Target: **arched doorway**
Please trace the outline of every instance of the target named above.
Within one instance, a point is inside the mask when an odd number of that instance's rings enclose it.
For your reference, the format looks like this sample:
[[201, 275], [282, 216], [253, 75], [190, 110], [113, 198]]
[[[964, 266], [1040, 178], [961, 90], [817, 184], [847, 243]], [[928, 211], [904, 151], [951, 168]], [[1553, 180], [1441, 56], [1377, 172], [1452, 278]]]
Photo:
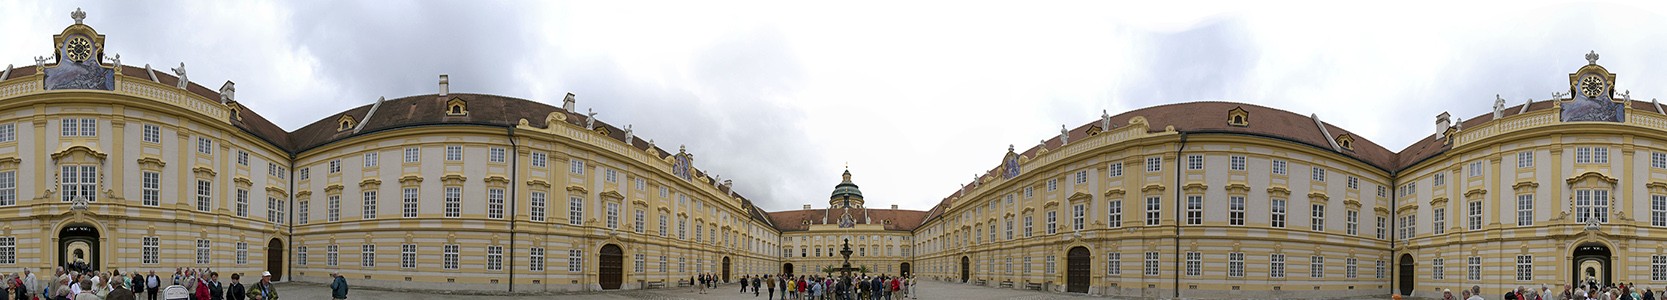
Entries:
[[607, 244], [602, 247], [600, 251], [599, 266], [599, 282], [602, 289], [608, 290], [619, 289], [623, 281], [622, 267], [623, 263], [623, 251], [620, 246], [613, 244]]
[[1412, 256], [1409, 254], [1403, 254], [1400, 259], [1398, 272], [1400, 291], [1401, 295], [1410, 296], [1415, 288], [1415, 263]]
[[970, 269], [969, 271], [970, 263], [970, 257], [963, 256], [961, 260], [961, 279], [962, 283], [966, 283], [969, 281]]
[[100, 234], [97, 228], [88, 224], [72, 224], [62, 228], [59, 233], [59, 250], [58, 257], [59, 265], [71, 270], [85, 271], [90, 270], [99, 270], [101, 262], [99, 255], [100, 251], [99, 239]]
[[1585, 243], [1575, 248], [1572, 256], [1573, 272], [1572, 282], [1589, 283], [1600, 285], [1605, 285], [1612, 282], [1611, 252], [1607, 246], [1599, 243]]
[[267, 245], [267, 271], [272, 273], [271, 281], [279, 281], [282, 279], [285, 254], [283, 242], [276, 238], [272, 238]]
[[730, 257], [725, 256], [722, 260], [722, 281], [729, 284], [731, 275], [730, 276], [731, 270], [731, 261]]
[[899, 275], [905, 277], [909, 276], [911, 272], [911, 264], [907, 262], [904, 262], [900, 264], [900, 271]]
[[1079, 246], [1069, 249], [1067, 257], [1067, 279], [1066, 277], [1067, 292], [1080, 293], [1087, 293], [1089, 290], [1089, 277], [1091, 266], [1091, 256], [1090, 251], [1085, 247]]
[[794, 267], [792, 263], [785, 263], [782, 267], [781, 273], [791, 276], [794, 274]]

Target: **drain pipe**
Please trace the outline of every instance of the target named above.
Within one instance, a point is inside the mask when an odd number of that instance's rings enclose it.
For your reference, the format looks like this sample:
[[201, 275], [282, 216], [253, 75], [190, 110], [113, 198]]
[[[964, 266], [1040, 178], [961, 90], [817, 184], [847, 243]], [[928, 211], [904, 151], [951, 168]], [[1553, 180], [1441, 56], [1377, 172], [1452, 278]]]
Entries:
[[1179, 138], [1179, 145], [1176, 150], [1175, 169], [1175, 208], [1174, 213], [1175, 217], [1174, 226], [1175, 230], [1174, 245], [1175, 260], [1173, 264], [1176, 271], [1172, 272], [1174, 277], [1174, 298], [1180, 298], [1180, 287], [1181, 261], [1182, 259], [1180, 246], [1181, 232], [1181, 225], [1183, 221], [1182, 211], [1183, 209], [1182, 188], [1184, 160], [1182, 154], [1186, 146], [1187, 136], [1187, 132], [1181, 132]]
[[516, 230], [517, 221], [513, 213], [518, 212], [517, 207], [518, 203], [517, 198], [518, 193], [512, 192], [518, 180], [518, 159], [519, 147], [516, 138], [515, 131], [516, 127], [507, 127], [507, 136], [511, 144], [510, 163], [511, 167], [510, 188], [505, 192], [509, 193], [510, 211], [509, 219], [510, 231], [510, 245], [507, 250], [508, 276], [508, 281], [507, 290], [512, 293], [514, 292], [515, 264], [514, 262], [517, 237]]
[[[1401, 294], [1399, 290], [1401, 284], [1397, 276], [1405, 276], [1399, 273], [1400, 269], [1396, 250], [1396, 244], [1399, 240], [1398, 211], [1396, 210], [1399, 193], [1398, 192], [1398, 183], [1392, 180], [1389, 187], [1390, 201], [1388, 207], [1390, 212], [1389, 219], [1384, 224], [1390, 227], [1383, 229], [1389, 236], [1390, 256], [1388, 260], [1386, 268], [1390, 269], [1392, 294], [1397, 295]], [[1397, 178], [1397, 172], [1390, 172], [1390, 178]]]
[[[286, 157], [289, 161], [289, 171], [287, 193], [289, 205], [288, 209], [295, 209], [296, 205], [294, 196], [295, 192], [295, 161], [294, 154], [290, 152], [290, 157]], [[295, 214], [291, 213], [287, 217], [285, 221], [288, 229], [288, 236], [286, 249], [295, 250], [294, 241]], [[292, 260], [284, 260], [287, 261], [285, 268], [291, 271], [290, 277], [294, 279], [293, 281], [300, 282], [299, 278], [295, 274], [293, 266], [296, 263]], [[285, 256], [290, 256], [286, 252]]]

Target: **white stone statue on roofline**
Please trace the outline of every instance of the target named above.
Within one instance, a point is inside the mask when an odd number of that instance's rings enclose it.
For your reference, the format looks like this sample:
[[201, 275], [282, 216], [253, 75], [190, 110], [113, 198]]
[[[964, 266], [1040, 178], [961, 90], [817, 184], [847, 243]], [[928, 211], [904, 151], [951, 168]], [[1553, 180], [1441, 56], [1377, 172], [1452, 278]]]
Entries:
[[177, 88], [182, 89], [186, 89], [189, 83], [187, 72], [185, 67], [185, 63], [181, 62], [179, 67], [175, 68], [172, 68], [179, 80], [176, 85]]
[[585, 125], [586, 130], [594, 130], [595, 117], [598, 113], [595, 113], [593, 109], [587, 109], [587, 114], [586, 127]]
[[1505, 107], [1505, 101], [1500, 95], [1496, 94], [1496, 100], [1493, 106], [1493, 119], [1499, 119], [1503, 117], [1503, 110]]

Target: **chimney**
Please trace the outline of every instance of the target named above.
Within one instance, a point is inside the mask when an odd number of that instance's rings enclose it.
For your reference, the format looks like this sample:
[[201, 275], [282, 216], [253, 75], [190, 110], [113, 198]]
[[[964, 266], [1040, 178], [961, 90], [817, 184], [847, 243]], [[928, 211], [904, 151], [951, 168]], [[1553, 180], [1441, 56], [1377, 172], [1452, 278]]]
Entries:
[[811, 209], [811, 205], [810, 204], [807, 204], [803, 205], [803, 207], [804, 210], [809, 210]]
[[1449, 129], [1450, 125], [1450, 114], [1447, 112], [1443, 112], [1436, 117], [1436, 135], [1440, 138], [1444, 138], [1445, 132]]
[[566, 94], [564, 99], [562, 108], [567, 111], [570, 112], [574, 111], [576, 104], [575, 94], [570, 92]]
[[892, 204], [891, 207], [892, 210], [896, 210], [900, 207], [896, 204]]
[[449, 95], [449, 76], [446, 74], [440, 74], [439, 77], [439, 91], [438, 95], [442, 97]]

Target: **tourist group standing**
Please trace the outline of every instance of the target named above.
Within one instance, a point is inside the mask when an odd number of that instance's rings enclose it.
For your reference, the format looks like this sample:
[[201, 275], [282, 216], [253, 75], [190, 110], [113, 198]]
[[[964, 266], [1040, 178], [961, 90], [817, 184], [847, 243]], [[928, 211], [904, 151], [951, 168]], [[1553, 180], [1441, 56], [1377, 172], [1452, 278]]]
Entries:
[[[124, 273], [119, 270], [103, 271], [72, 268], [57, 268], [52, 276], [39, 278], [28, 269], [19, 274], [0, 275], [0, 300], [133, 300], [140, 299], [155, 300], [160, 298], [165, 281], [153, 271], [142, 274], [136, 272]], [[261, 281], [247, 289], [239, 281], [240, 275], [234, 273], [229, 288], [221, 283], [219, 273], [209, 270], [178, 268], [166, 282], [186, 288], [190, 300], [278, 300], [277, 290], [271, 285], [269, 273], [263, 272]]]
[[779, 289], [782, 300], [848, 300], [913, 299], [919, 296], [914, 291], [915, 282], [913, 277], [902, 277], [885, 275], [875, 276], [862, 275], [836, 277], [776, 275], [748, 275], [741, 278], [741, 294], [747, 294], [749, 287], [754, 297], [761, 296], [760, 289], [764, 290], [766, 299], [778, 299], [776, 295]]

